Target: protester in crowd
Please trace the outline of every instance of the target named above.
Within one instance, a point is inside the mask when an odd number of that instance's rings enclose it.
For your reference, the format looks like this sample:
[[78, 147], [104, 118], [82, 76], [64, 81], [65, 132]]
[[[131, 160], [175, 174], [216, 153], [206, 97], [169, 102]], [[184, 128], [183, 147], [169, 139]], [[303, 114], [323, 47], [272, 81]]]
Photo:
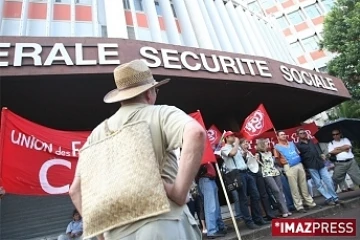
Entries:
[[274, 195], [276, 200], [279, 205], [279, 209], [283, 217], [285, 218], [293, 214], [288, 210], [285, 199], [283, 191], [283, 187], [281, 182], [280, 171], [275, 167], [274, 163], [274, 159], [271, 151], [268, 151], [268, 147], [266, 141], [263, 139], [259, 139], [256, 146], [256, 152], [257, 150], [256, 158], [260, 165], [260, 172], [264, 180], [264, 181], [271, 190]]
[[235, 217], [237, 221], [241, 221], [243, 218], [243, 214], [241, 212], [240, 205], [240, 201], [239, 196], [237, 191], [233, 191], [231, 192], [233, 199], [235, 211]]
[[270, 221], [275, 218], [276, 218], [271, 207], [271, 203], [270, 198], [266, 189], [266, 184], [262, 174], [261, 169], [259, 172], [259, 166], [258, 162], [255, 157], [249, 150], [250, 145], [246, 139], [242, 138], [240, 141], [241, 152], [245, 161], [247, 164], [249, 171], [250, 174], [254, 179], [256, 183], [257, 188], [259, 192], [262, 205], [264, 210], [266, 214], [266, 219]]
[[[95, 143], [107, 138], [109, 134], [121, 129], [125, 126], [136, 131], [135, 125], [140, 129], [139, 123], [147, 123], [151, 135], [144, 133], [143, 137], [149, 138], [152, 149], [153, 148], [151, 156], [139, 156], [134, 162], [143, 161], [145, 169], [149, 158], [154, 158], [161, 168], [161, 175], [170, 206], [170, 211], [140, 220], [130, 219], [131, 223], [118, 227], [116, 223], [122, 216], [112, 215], [105, 211], [100, 210], [99, 207], [129, 208], [129, 203], [125, 204], [117, 199], [118, 197], [104, 199], [104, 203], [93, 207], [98, 216], [97, 222], [105, 221], [114, 223], [110, 229], [96, 230], [104, 232], [98, 239], [113, 240], [149, 239], [166, 240], [175, 240], [186, 239], [197, 240], [203, 238], [197, 223], [191, 214], [186, 204], [190, 187], [199, 169], [205, 145], [206, 133], [203, 127], [194, 119], [176, 107], [162, 105], [154, 106], [158, 93], [158, 87], [169, 81], [156, 82], [148, 66], [141, 60], [135, 60], [121, 65], [114, 70], [114, 76], [117, 89], [111, 91], [103, 98], [106, 103], [121, 102], [121, 107], [116, 113], [93, 130], [83, 148], [89, 148]], [[98, 192], [98, 189], [84, 188], [82, 180], [86, 165], [81, 163], [81, 151], [74, 181], [69, 192], [73, 202], [80, 213], [85, 200], [82, 196], [84, 192]], [[134, 142], [137, 138], [128, 133], [129, 137], [118, 144], [128, 146], [124, 151], [136, 151], [139, 147], [143, 148], [145, 146], [130, 146], [127, 142]], [[101, 193], [109, 195], [122, 196], [123, 192], [119, 193], [114, 193], [113, 185], [102, 185]], [[180, 147], [182, 149], [178, 168], [176, 157], [173, 150]], [[109, 176], [119, 174], [108, 168], [108, 173], [100, 180], [106, 182]], [[101, 170], [102, 159], [88, 163], [92, 165], [98, 165]], [[127, 165], [126, 168], [133, 169], [134, 165]], [[117, 164], [121, 164], [122, 160], [120, 155], [119, 160]], [[87, 216], [83, 215], [84, 223]], [[143, 174], [136, 177], [143, 178]], [[114, 201], [109, 205], [109, 200]], [[138, 204], [135, 200], [132, 204]], [[87, 209], [88, 214], [92, 213]]]
[[194, 183], [190, 190], [189, 196], [189, 200], [187, 204], [191, 213], [195, 219], [195, 214], [196, 214], [200, 222], [200, 224], [202, 231], [203, 234], [207, 234], [207, 230], [206, 228], [204, 211], [203, 200], [203, 196], [199, 190], [199, 186], [194, 182]]
[[319, 192], [325, 199], [325, 205], [333, 205], [341, 203], [336, 193], [333, 182], [325, 165], [325, 155], [323, 154], [318, 146], [314, 144], [313, 140], [309, 139], [308, 135], [304, 129], [300, 128], [296, 130], [299, 138], [299, 141], [296, 146], [300, 153], [302, 163], [309, 173], [313, 182], [315, 186]]
[[204, 203], [205, 221], [207, 229], [207, 237], [213, 239], [211, 238], [223, 237], [227, 233], [227, 229], [222, 219], [220, 206], [218, 194], [218, 188], [216, 182], [216, 172], [215, 168], [212, 163], [208, 163], [201, 166], [198, 174], [199, 178], [199, 187], [200, 191], [204, 198]]
[[58, 238], [58, 240], [80, 240], [82, 239], [83, 229], [83, 225], [81, 217], [78, 211], [74, 209], [72, 217], [73, 219], [68, 225], [66, 230], [66, 234], [60, 235]]
[[[292, 196], [296, 210], [300, 212], [305, 213], [304, 205], [310, 208], [317, 206], [313, 199], [309, 194], [306, 180], [306, 176], [305, 171], [303, 167], [299, 153], [294, 143], [287, 140], [287, 137], [284, 131], [278, 131], [277, 134], [278, 142], [275, 146], [274, 151], [274, 156], [275, 158], [283, 168], [288, 180], [290, 187]], [[298, 192], [300, 188], [300, 193]]]
[[[259, 227], [256, 225], [264, 225], [269, 223], [263, 219], [260, 204], [260, 196], [254, 179], [248, 172], [247, 166], [245, 162], [241, 153], [240, 144], [239, 139], [235, 137], [233, 132], [229, 131], [224, 134], [225, 145], [221, 149], [221, 155], [223, 159], [227, 169], [230, 171], [237, 169], [240, 173], [241, 183], [242, 187], [237, 190], [239, 197], [240, 203], [240, 207], [246, 226], [250, 229], [256, 229]], [[248, 207], [248, 203], [247, 192], [250, 195], [251, 215], [250, 215]]]
[[349, 175], [355, 185], [360, 185], [360, 171], [359, 167], [354, 158], [354, 154], [352, 152], [352, 145], [348, 138], [343, 137], [339, 130], [336, 129], [332, 131], [333, 140], [328, 145], [328, 151], [329, 155], [332, 155], [336, 157], [335, 163], [334, 161], [335, 167], [334, 172], [332, 177], [336, 185], [343, 182], [347, 174]]
[[296, 211], [293, 200], [289, 183], [284, 171], [283, 167], [277, 162], [279, 161], [275, 161], [274, 163], [275, 167], [279, 170], [280, 174], [281, 181], [283, 188], [284, 195], [286, 200], [287, 208], [288, 206], [289, 211]]

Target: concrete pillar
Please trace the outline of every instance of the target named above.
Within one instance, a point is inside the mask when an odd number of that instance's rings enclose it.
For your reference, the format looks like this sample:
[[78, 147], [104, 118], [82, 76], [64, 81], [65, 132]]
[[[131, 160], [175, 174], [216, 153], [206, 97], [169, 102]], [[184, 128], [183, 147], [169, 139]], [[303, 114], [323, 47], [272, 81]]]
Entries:
[[146, 1], [142, 1], [143, 5], [146, 15], [149, 27], [150, 32], [152, 37], [152, 41], [162, 43], [164, 43], [161, 36], [161, 30], [156, 9], [154, 1], [150, 0]]
[[250, 43], [255, 54], [256, 55], [263, 55], [262, 49], [259, 46], [258, 40], [250, 24], [249, 20], [246, 15], [244, 9], [240, 6], [238, 6], [235, 10], [240, 21], [245, 30], [245, 32], [243, 35], [244, 38], [247, 38]]
[[158, 0], [159, 3], [162, 10], [162, 15], [164, 19], [167, 36], [168, 40], [170, 44], [179, 45], [181, 45], [181, 42], [179, 34], [174, 15], [172, 9], [171, 4], [169, 0]]
[[231, 20], [228, 13], [227, 13], [226, 9], [222, 0], [215, 0], [215, 5], [218, 11], [221, 18], [222, 22], [225, 27], [225, 30], [229, 38], [229, 40], [231, 44], [234, 51], [238, 53], [245, 53], [245, 51], [236, 33], [235, 26], [234, 28], [234, 24]]
[[51, 36], [51, 23], [52, 23], [54, 7], [53, 0], [47, 0], [47, 6], [46, 23], [46, 31], [45, 35], [47, 36]]
[[207, 28], [212, 42], [213, 46], [215, 50], [222, 50], [221, 47], [220, 43], [217, 36], [211, 21], [203, 0], [195, 0], [197, 1], [203, 17]]
[[183, 0], [172, 0], [176, 13], [177, 13], [177, 17], [181, 27], [183, 40], [186, 46], [193, 47], [199, 47], [199, 44], [196, 38], [195, 32], [193, 27], [191, 23], [189, 14], [187, 11], [185, 4]]
[[244, 49], [244, 53], [248, 54], [255, 55], [255, 52], [252, 46], [252, 44], [246, 36], [247, 34], [246, 30], [243, 24], [244, 23], [240, 21], [235, 10], [234, 6], [232, 2], [229, 2], [225, 5], [230, 18], [235, 28], [236, 33]]
[[75, 35], [76, 37], [75, 29], [76, 31], [75, 22], [75, 13], [76, 15], [75, 2], [77, 0], [71, 0], [70, 5], [70, 36], [74, 37]]
[[210, 35], [208, 31], [207, 27], [197, 0], [196, 1], [192, 0], [184, 0], [186, 6], [189, 14], [192, 25], [194, 27], [194, 31], [198, 42], [200, 47], [200, 48], [209, 49], [214, 49]]
[[212, 24], [213, 25], [222, 49], [224, 51], [233, 52], [233, 49], [231, 43], [227, 34], [225, 30], [225, 27], [222, 22], [213, 0], [204, 0], [206, 8], [209, 14]]
[[26, 36], [27, 23], [28, 17], [29, 0], [23, 0], [22, 5], [21, 14], [20, 23], [19, 32], [19, 36]]
[[104, 0], [104, 5], [106, 14], [107, 32], [108, 38], [128, 38], [127, 26], [123, 1], [115, 0]]

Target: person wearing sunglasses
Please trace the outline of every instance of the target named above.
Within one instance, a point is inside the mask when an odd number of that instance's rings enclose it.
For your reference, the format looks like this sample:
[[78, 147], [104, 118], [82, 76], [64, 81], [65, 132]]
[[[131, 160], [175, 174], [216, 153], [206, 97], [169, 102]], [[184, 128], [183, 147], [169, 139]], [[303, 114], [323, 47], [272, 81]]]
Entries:
[[328, 151], [329, 155], [335, 155], [336, 159], [334, 162], [335, 167], [333, 175], [333, 181], [336, 186], [344, 181], [347, 173], [355, 185], [360, 185], [360, 170], [358, 165], [355, 160], [354, 155], [352, 152], [352, 145], [348, 138], [343, 137], [341, 133], [337, 128], [332, 131], [333, 140], [328, 145]]
[[337, 205], [343, 203], [339, 199], [336, 192], [332, 179], [325, 164], [325, 157], [320, 149], [309, 137], [307, 133], [303, 128], [297, 129], [297, 134], [299, 138], [299, 142], [296, 144], [298, 150], [299, 150], [303, 165], [308, 171], [317, 189], [320, 193], [325, 199], [325, 205]]

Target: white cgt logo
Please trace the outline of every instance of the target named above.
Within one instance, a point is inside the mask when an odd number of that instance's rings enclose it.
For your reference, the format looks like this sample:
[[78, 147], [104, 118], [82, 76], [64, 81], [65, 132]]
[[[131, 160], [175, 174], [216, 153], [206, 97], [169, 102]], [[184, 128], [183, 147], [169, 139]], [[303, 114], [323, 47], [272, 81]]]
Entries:
[[262, 111], [258, 110], [257, 110], [245, 120], [247, 121], [247, 122], [245, 126], [245, 131], [251, 136], [255, 136], [260, 134], [264, 126], [264, 115]]
[[210, 129], [208, 130], [207, 131], [207, 135], [209, 140], [212, 144], [216, 141], [217, 137], [217, 132], [211, 129]]

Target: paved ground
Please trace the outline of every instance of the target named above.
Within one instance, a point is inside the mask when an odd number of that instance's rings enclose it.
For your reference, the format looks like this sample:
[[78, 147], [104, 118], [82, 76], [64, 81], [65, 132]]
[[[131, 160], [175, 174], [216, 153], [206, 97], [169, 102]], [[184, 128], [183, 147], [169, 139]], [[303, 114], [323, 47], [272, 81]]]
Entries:
[[[340, 211], [324, 218], [356, 218], [357, 228], [357, 237], [347, 237], [342, 239], [360, 239], [360, 210], [358, 209], [345, 209], [347, 210]], [[295, 237], [290, 238], [284, 237], [271, 237], [267, 236], [265, 237], [259, 238], [256, 240], [266, 240], [270, 239], [275, 240], [294, 240], [298, 239], [305, 240], [309, 239], [324, 240], [335, 239], [339, 240], [339, 237], [310, 237], [312, 238], [305, 237], [301, 237], [293, 238]]]
[[[360, 212], [359, 208], [358, 204], [351, 207], [345, 209], [341, 208], [328, 207], [324, 207], [320, 206], [324, 203], [323, 197], [318, 197], [314, 199], [318, 206], [314, 210], [310, 210], [307, 214], [294, 213], [292, 218], [302, 218], [306, 216], [313, 216], [313, 218], [317, 218], [325, 216], [329, 218], [333, 217], [334, 218], [342, 217], [343, 218], [357, 218], [357, 228], [358, 236], [360, 236], [360, 226], [359, 228], [360, 220]], [[295, 238], [271, 238], [270, 226], [265, 226], [258, 230], [248, 230], [242, 221], [241, 223], [237, 223], [243, 240], [254, 240], [258, 239], [264, 240], [269, 239], [280, 240], [284, 240], [309, 239], [307, 238], [300, 237], [293, 239]], [[219, 240], [230, 240], [237, 239], [235, 233], [232, 223], [231, 219], [224, 221], [229, 228], [228, 234], [223, 238], [216, 238]], [[339, 198], [342, 200], [348, 200], [355, 199], [360, 197], [360, 190], [358, 190], [339, 194]], [[345, 239], [360, 239], [360, 237], [355, 238], [342, 238]], [[317, 239], [326, 239], [324, 238], [314, 238]], [[326, 240], [330, 239], [327, 236]], [[358, 207], [356, 210], [354, 207]], [[329, 216], [327, 215], [332, 214]], [[206, 237], [203, 238], [206, 239]]]

